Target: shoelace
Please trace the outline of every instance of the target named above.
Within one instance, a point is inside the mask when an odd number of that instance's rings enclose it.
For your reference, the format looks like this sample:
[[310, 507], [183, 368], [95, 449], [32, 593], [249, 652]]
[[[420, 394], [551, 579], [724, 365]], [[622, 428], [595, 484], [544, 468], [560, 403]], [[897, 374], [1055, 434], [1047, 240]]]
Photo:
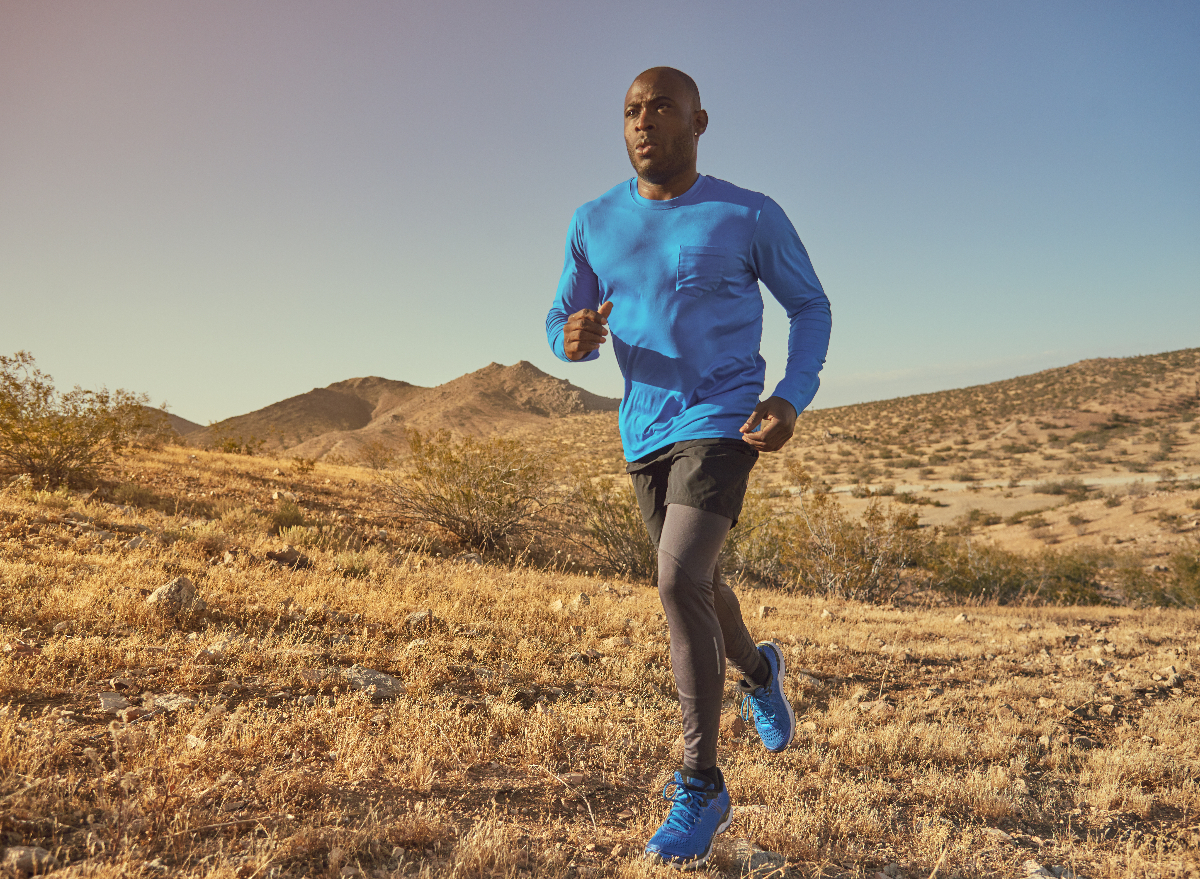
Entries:
[[[756, 704], [761, 700], [756, 700], [751, 693], [741, 693], [739, 712], [742, 719], [747, 725], [755, 723], [754, 709], [768, 720], [773, 721], [775, 716], [770, 707], [770, 702], [765, 698], [760, 701], [764, 704]], [[769, 684], [763, 687], [769, 692]]]
[[[673, 800], [674, 804], [664, 826], [679, 832], [686, 832], [692, 828], [700, 818], [700, 814], [708, 798], [704, 792], [672, 780], [665, 785], [663, 791], [663, 799]], [[668, 792], [673, 786], [676, 790], [669, 796]]]

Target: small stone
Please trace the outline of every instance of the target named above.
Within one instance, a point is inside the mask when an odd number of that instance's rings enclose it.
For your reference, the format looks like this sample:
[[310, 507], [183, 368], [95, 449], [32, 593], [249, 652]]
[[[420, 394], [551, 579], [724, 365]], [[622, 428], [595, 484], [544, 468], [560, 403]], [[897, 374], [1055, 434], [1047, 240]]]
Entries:
[[284, 549], [276, 551], [270, 551], [265, 554], [267, 558], [280, 564], [281, 565], [295, 569], [301, 569], [311, 567], [311, 561], [301, 553], [293, 545], [286, 545]]
[[560, 599], [556, 599], [550, 603], [549, 608], [553, 613], [562, 613], [565, 609], [565, 603]]
[[294, 503], [299, 499], [295, 493], [288, 491], [274, 491], [272, 494], [272, 500], [292, 502]]
[[339, 874], [342, 879], [352, 879], [352, 877], [358, 877], [363, 875], [361, 870], [357, 866], [348, 865], [341, 868]]
[[317, 697], [311, 694], [300, 697], [300, 701], [303, 705], [311, 707], [315, 705], [317, 701]]
[[[618, 844], [614, 846], [610, 853], [612, 857], [616, 858], [621, 856], [625, 849], [623, 844], [618, 843]], [[632, 813], [630, 813], [630, 817], [632, 817]]]
[[827, 609], [822, 609], [822, 610], [819, 616], [822, 620], [832, 620], [835, 616]]
[[348, 668], [341, 670], [341, 675], [349, 684], [352, 689], [366, 693], [373, 699], [380, 700], [395, 698], [405, 694], [405, 686], [401, 680], [391, 675], [356, 664]]
[[1100, 743], [1090, 737], [1083, 735], [1076, 735], [1071, 740], [1071, 744], [1075, 747], [1084, 750], [1094, 749], [1100, 747]]
[[603, 642], [603, 646], [607, 649], [612, 649], [625, 647], [629, 647], [631, 643], [630, 638], [623, 636], [615, 636], [607, 639]]
[[146, 600], [147, 605], [168, 616], [176, 616], [188, 610], [197, 611], [203, 611], [207, 604], [199, 597], [195, 586], [188, 577], [177, 577], [155, 590]]
[[438, 622], [432, 610], [427, 609], [410, 613], [405, 620], [404, 626], [407, 632], [412, 633], [428, 633], [432, 632]]
[[807, 733], [812, 734], [816, 733], [818, 730], [818, 724], [814, 721], [810, 720], [800, 724], [800, 729]]
[[1049, 748], [1051, 745], [1051, 739], [1049, 735], [1043, 735], [1038, 738], [1038, 745], [1044, 748]]
[[765, 619], [773, 615], [777, 614], [777, 608], [770, 606], [764, 605], [759, 607], [758, 613], [760, 619]]
[[1111, 718], [1117, 715], [1118, 711], [1117, 707], [1113, 704], [1104, 704], [1099, 707], [1098, 711], [1100, 715], [1109, 718]]
[[150, 713], [143, 708], [138, 706], [131, 706], [121, 709], [116, 712], [116, 716], [123, 722], [128, 723], [133, 721]]
[[205, 740], [193, 734], [190, 733], [185, 736], [185, 744], [189, 749], [198, 750], [202, 750], [206, 747], [207, 743]]
[[735, 866], [735, 875], [749, 879], [767, 879], [767, 877], [780, 877], [787, 874], [787, 860], [782, 854], [762, 849], [745, 839], [733, 840], [733, 849], [730, 853]]
[[802, 671], [798, 671], [791, 674], [790, 676], [794, 683], [802, 689], [807, 690], [819, 690], [823, 689], [823, 683], [816, 677], [808, 673]]
[[466, 552], [454, 557], [452, 560], [465, 564], [478, 566], [485, 564], [483, 559], [477, 552]]
[[959, 623], [959, 624], [971, 622], [971, 618], [965, 613], [961, 613], [953, 619], [953, 623]]
[[246, 808], [247, 804], [247, 801], [241, 800], [230, 801], [223, 804], [221, 808], [225, 811], [230, 812], [239, 812]]
[[1055, 877], [1056, 874], [1047, 869], [1034, 860], [1030, 859], [1025, 861], [1023, 865], [1026, 877], [1038, 877], [1038, 879], [1042, 877]]
[[1012, 842], [1013, 838], [1010, 834], [998, 828], [985, 827], [981, 829], [983, 834], [995, 841], [1003, 843]]
[[28, 846], [9, 846], [4, 852], [0, 865], [5, 871], [21, 875], [32, 875], [51, 871], [58, 866], [58, 862], [50, 852], [40, 847]]
[[120, 711], [130, 707], [130, 703], [120, 694], [116, 692], [100, 692], [98, 696], [100, 703], [102, 712], [115, 715]]
[[590, 597], [584, 593], [579, 593], [570, 600], [569, 608], [573, 611], [577, 611], [590, 604]]
[[54, 634], [62, 634], [68, 632], [71, 628], [71, 622], [67, 621], [61, 621], [55, 625], [52, 630]]
[[[616, 814], [616, 818], [623, 821], [630, 820], [634, 818], [634, 813], [630, 810], [626, 809]], [[614, 849], [614, 854], [616, 854], [616, 849]]]
[[561, 776], [562, 780], [568, 784], [573, 786], [577, 786], [581, 784], [586, 780], [586, 776], [581, 772], [574, 771], [565, 773]]
[[117, 677], [115, 677], [110, 680], [110, 685], [114, 691], [121, 691], [133, 688], [133, 684], [129, 679]]
[[139, 535], [140, 536], [136, 536], [125, 542], [124, 546], [128, 549], [134, 550], [143, 546], [146, 542], [145, 538]]
[[153, 696], [153, 708], [170, 712], [174, 712], [182, 709], [194, 707], [197, 703], [197, 699], [187, 694], [177, 693], [168, 693], [164, 694]]

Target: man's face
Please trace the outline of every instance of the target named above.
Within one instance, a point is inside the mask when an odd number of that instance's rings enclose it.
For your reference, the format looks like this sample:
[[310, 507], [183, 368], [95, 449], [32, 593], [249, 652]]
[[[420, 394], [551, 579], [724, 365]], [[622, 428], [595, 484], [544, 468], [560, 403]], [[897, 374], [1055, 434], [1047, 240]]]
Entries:
[[686, 86], [675, 77], [664, 72], [640, 76], [628, 90], [625, 101], [624, 132], [629, 158], [639, 178], [648, 182], [660, 185], [695, 167], [697, 139], [707, 121], [706, 114], [692, 106], [693, 100]]

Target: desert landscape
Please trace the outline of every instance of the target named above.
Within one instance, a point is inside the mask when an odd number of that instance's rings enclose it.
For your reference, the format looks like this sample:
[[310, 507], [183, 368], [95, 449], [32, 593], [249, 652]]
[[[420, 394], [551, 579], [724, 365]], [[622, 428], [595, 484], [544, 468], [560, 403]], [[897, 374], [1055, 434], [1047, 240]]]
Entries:
[[[205, 428], [175, 416], [170, 439], [123, 450], [86, 485], [54, 486], [11, 474], [0, 494], [0, 827], [5, 871], [90, 876], [276, 876], [635, 877], [661, 874], [641, 861], [642, 847], [667, 810], [658, 794], [678, 760], [679, 716], [668, 656], [669, 636], [652, 580], [571, 536], [598, 531], [555, 530], [536, 548], [472, 546], [435, 524], [397, 516], [396, 492], [423, 452], [406, 439], [443, 428], [450, 449], [516, 448], [555, 462], [546, 490], [618, 507], [623, 470], [615, 404], [522, 364], [490, 366], [433, 389], [380, 378], [353, 378]], [[792, 445], [758, 465], [747, 515], [727, 559], [754, 636], [781, 644], [800, 729], [791, 749], [772, 756], [739, 719], [734, 682], [727, 683], [721, 757], [735, 811], [706, 875], [837, 877], [1185, 877], [1200, 874], [1200, 710], [1195, 672], [1200, 590], [1200, 348], [1143, 357], [1089, 361], [989, 385], [803, 413]]]

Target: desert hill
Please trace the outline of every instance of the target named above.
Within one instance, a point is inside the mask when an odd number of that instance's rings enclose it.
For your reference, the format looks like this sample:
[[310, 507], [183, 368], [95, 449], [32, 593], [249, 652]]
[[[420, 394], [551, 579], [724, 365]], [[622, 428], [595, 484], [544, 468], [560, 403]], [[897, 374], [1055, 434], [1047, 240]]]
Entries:
[[598, 396], [547, 374], [523, 360], [509, 367], [496, 363], [432, 388], [376, 377], [354, 378], [311, 391], [189, 433], [188, 439], [199, 444], [220, 443], [223, 438], [263, 440], [269, 448], [296, 456], [321, 459], [332, 456], [354, 461], [364, 444], [376, 441], [398, 446], [407, 428], [427, 432], [444, 428], [461, 435], [482, 436], [509, 432], [571, 415], [617, 410], [618, 400]]

